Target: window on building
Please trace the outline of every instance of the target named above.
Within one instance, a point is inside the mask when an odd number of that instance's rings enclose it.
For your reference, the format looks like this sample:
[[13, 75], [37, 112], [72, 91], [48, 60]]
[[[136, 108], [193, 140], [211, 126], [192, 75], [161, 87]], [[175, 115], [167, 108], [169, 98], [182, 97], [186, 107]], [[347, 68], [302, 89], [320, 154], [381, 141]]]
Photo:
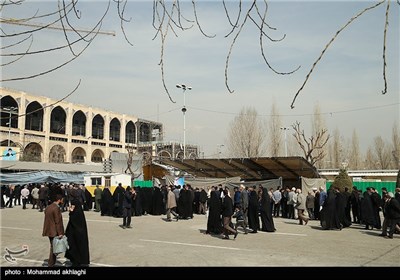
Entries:
[[105, 187], [110, 187], [111, 185], [111, 177], [105, 177]]
[[99, 185], [100, 187], [101, 183], [101, 177], [91, 177], [91, 185], [94, 186]]

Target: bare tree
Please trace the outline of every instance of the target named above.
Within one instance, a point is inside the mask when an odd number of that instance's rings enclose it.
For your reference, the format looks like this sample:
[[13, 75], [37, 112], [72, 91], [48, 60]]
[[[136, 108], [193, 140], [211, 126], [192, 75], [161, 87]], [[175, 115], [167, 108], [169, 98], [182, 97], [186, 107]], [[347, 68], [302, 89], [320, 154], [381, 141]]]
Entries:
[[380, 169], [389, 169], [390, 166], [391, 156], [390, 146], [385, 142], [381, 136], [379, 136], [374, 138], [374, 152], [376, 160], [376, 167]]
[[336, 168], [340, 168], [343, 160], [342, 155], [343, 145], [341, 140], [340, 133], [338, 128], [336, 128], [333, 133], [333, 138], [330, 151], [332, 156], [332, 167]]
[[324, 152], [323, 147], [327, 144], [330, 137], [326, 129], [321, 129], [323, 130], [318, 131], [308, 138], [305, 135], [304, 130], [300, 128], [300, 122], [296, 121], [292, 126], [295, 132], [293, 135], [296, 139], [297, 142], [301, 148], [303, 152], [305, 159], [313, 165], [320, 161], [324, 158], [326, 154]]
[[[318, 103], [314, 105], [314, 112], [312, 120], [312, 134], [315, 135], [319, 131], [326, 130], [327, 128], [325, 121], [322, 116], [320, 107]], [[316, 167], [319, 168], [325, 168], [326, 166], [326, 161], [321, 160], [317, 162], [316, 163]], [[326, 156], [328, 153], [328, 145], [324, 145], [321, 149]]]
[[392, 155], [393, 163], [392, 168], [396, 169], [400, 169], [400, 139], [398, 122], [396, 120], [393, 125], [392, 132]]
[[281, 148], [282, 136], [281, 129], [282, 123], [277, 106], [276, 105], [275, 101], [274, 101], [271, 106], [271, 116], [269, 121], [268, 140], [269, 151], [270, 155], [274, 157], [279, 156]]
[[349, 168], [357, 170], [361, 168], [360, 150], [359, 143], [358, 135], [355, 129], [354, 129], [352, 134], [351, 143], [351, 147], [349, 153]]
[[369, 170], [376, 169], [376, 159], [374, 155], [374, 153], [371, 147], [370, 146], [367, 150], [365, 158], [365, 163], [364, 168], [365, 168]]
[[228, 135], [228, 151], [231, 156], [244, 158], [251, 157], [259, 157], [264, 155], [265, 147], [264, 148], [265, 136], [265, 126], [262, 121], [258, 118], [258, 114], [255, 108], [249, 107], [244, 107], [240, 112], [234, 119], [230, 124]]
[[[70, 53], [70, 57], [61, 63], [56, 63], [47, 69], [41, 69], [29, 74], [23, 74], [13, 77], [2, 77], [1, 81], [10, 81], [30, 79], [53, 72], [69, 64], [81, 55], [91, 44], [98, 34], [115, 35], [115, 33], [102, 30], [102, 26], [114, 5], [123, 35], [128, 44], [133, 45], [125, 31], [125, 24], [130, 23], [135, 24], [133, 19], [125, 15], [128, 0], [109, 0], [102, 3], [103, 9], [97, 16], [95, 21], [90, 27], [83, 29], [78, 27], [86, 15], [95, 13], [78, 0], [66, 0], [50, 1], [48, 5], [53, 4], [51, 12], [43, 12], [29, 6], [33, 13], [29, 16], [11, 17], [5, 17], [9, 10], [18, 10], [28, 5], [33, 1], [17, 0], [3, 0], [0, 4], [1, 15], [0, 20], [2, 24], [12, 25], [20, 30], [7, 32], [2, 27], [0, 36], [2, 43], [2, 49], [7, 49], [9, 52], [1, 54], [3, 61], [2, 67], [19, 62], [28, 56], [54, 53], [64, 49]], [[265, 51], [265, 46], [267, 42], [275, 43], [284, 40], [286, 33], [274, 39], [270, 33], [276, 32], [277, 28], [270, 25], [267, 20], [269, 1], [245, 1], [241, 0], [235, 1], [222, 0], [221, 13], [226, 20], [228, 29], [224, 37], [231, 40], [225, 61], [225, 86], [230, 93], [235, 92], [229, 85], [228, 78], [229, 66], [231, 58], [234, 54], [234, 47], [244, 31], [254, 30], [260, 35], [256, 39], [260, 49], [260, 59], [265, 63], [266, 68], [279, 75], [291, 74], [298, 70], [300, 66], [285, 71], [277, 70], [271, 63]], [[208, 38], [214, 38], [216, 34], [207, 34], [200, 21], [208, 15], [202, 15], [197, 7], [205, 2], [196, 0], [189, 1], [177, 0], [154, 0], [152, 6], [152, 25], [155, 31], [154, 40], [158, 38], [161, 42], [159, 67], [160, 65], [162, 84], [169, 99], [174, 102], [170, 96], [165, 78], [166, 65], [164, 57], [166, 43], [171, 36], [179, 37], [180, 33], [196, 27], [202, 35]], [[389, 21], [390, 0], [382, 0], [361, 10], [345, 23], [334, 35], [326, 45], [319, 56], [314, 62], [303, 83], [295, 95], [291, 104], [292, 109], [296, 99], [305, 86], [316, 66], [340, 33], [356, 20], [362, 17], [366, 12], [376, 9], [386, 2], [386, 9], [383, 32], [383, 87], [382, 94], [387, 93], [386, 66], [386, 37]], [[34, 50], [33, 44], [37, 34], [48, 30], [53, 29], [59, 30], [64, 39], [63, 44], [42, 49]], [[129, 4], [135, 5], [137, 1], [133, 1]]]

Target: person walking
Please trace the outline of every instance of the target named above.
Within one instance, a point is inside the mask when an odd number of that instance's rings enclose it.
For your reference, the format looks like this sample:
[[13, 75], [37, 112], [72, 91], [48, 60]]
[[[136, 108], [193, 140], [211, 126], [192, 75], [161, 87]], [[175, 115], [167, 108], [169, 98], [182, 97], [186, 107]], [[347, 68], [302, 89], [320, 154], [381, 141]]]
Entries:
[[303, 225], [303, 221], [306, 226], [307, 224], [309, 219], [306, 215], [305, 217], [306, 203], [306, 196], [303, 194], [301, 189], [297, 189], [296, 191], [297, 195], [297, 202], [295, 206], [298, 212], [299, 225]]
[[37, 210], [38, 208], [39, 210], [39, 190], [37, 186], [34, 186], [31, 193], [32, 197], [32, 209], [35, 209], [35, 205]]
[[166, 206], [167, 210], [166, 214], [167, 216], [167, 221], [172, 221], [171, 216], [171, 212], [177, 221], [179, 220], [179, 216], [175, 211], [177, 205], [176, 202], [175, 194], [171, 191], [171, 187], [168, 187], [167, 190], [168, 191], [167, 196], [167, 202]]
[[25, 185], [23, 189], [21, 191], [21, 195], [22, 199], [23, 209], [26, 209], [26, 204], [27, 204], [30, 192], [27, 185]]
[[50, 243], [50, 252], [48, 262], [48, 267], [53, 267], [56, 262], [56, 256], [53, 252], [53, 238], [62, 238], [64, 234], [64, 229], [61, 211], [59, 205], [63, 203], [63, 198], [61, 194], [56, 194], [54, 202], [45, 209], [45, 216], [44, 220], [42, 236], [48, 236]]
[[229, 239], [229, 233], [233, 233], [234, 234], [234, 238], [235, 240], [238, 234], [238, 231], [231, 228], [230, 223], [231, 225], [231, 220], [233, 213], [233, 202], [231, 198], [228, 193], [229, 192], [227, 189], [223, 190], [224, 198], [223, 197], [222, 211], [223, 223], [224, 235], [223, 239]]

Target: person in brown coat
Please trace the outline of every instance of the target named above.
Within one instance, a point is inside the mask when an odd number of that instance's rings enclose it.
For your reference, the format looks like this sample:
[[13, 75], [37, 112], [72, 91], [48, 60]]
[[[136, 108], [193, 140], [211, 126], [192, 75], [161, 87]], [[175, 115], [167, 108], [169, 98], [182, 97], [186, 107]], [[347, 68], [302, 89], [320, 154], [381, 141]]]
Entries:
[[50, 243], [50, 251], [48, 263], [48, 267], [53, 267], [56, 262], [56, 256], [53, 252], [53, 239], [56, 237], [61, 238], [64, 234], [64, 229], [61, 211], [59, 207], [63, 202], [63, 198], [61, 194], [57, 194], [55, 197], [55, 201], [45, 209], [45, 215], [42, 236], [48, 236]]

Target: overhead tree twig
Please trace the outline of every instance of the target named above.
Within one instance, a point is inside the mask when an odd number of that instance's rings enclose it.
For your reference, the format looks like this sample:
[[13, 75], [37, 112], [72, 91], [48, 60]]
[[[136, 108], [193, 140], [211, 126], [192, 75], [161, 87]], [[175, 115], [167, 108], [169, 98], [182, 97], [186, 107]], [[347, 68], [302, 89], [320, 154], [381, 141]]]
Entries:
[[352, 17], [344, 26], [339, 29], [327, 44], [323, 50], [322, 51], [320, 55], [317, 59], [313, 64], [310, 70], [306, 76], [305, 80], [295, 95], [290, 106], [292, 110], [294, 108], [294, 104], [299, 94], [303, 89], [317, 64], [322, 58], [325, 53], [330, 46], [340, 33], [354, 21], [366, 12], [377, 7], [386, 1], [387, 0], [384, 0], [364, 9], [355, 16]]

